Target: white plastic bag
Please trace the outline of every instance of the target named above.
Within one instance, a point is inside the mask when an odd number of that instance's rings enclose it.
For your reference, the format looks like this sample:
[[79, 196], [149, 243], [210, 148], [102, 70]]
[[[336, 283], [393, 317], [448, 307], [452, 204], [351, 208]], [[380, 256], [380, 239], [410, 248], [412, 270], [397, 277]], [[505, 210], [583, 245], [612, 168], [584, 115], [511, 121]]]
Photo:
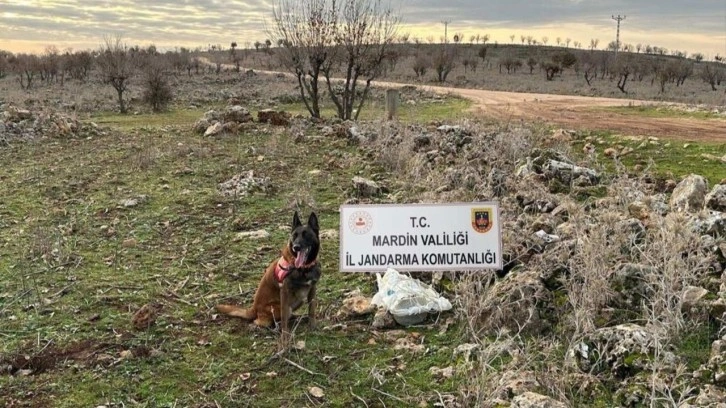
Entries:
[[408, 316], [450, 310], [452, 307], [451, 303], [427, 285], [406, 275], [401, 274], [393, 268], [388, 268], [384, 275], [377, 274], [378, 291], [372, 298], [372, 304], [383, 307], [395, 316]]

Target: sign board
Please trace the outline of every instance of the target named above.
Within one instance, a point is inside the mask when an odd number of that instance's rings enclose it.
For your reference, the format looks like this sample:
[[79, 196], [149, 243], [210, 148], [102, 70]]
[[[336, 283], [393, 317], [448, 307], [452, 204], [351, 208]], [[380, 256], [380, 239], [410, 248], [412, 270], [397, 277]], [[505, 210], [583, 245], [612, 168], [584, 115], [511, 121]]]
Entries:
[[340, 209], [340, 271], [345, 272], [383, 272], [389, 267], [401, 271], [464, 271], [502, 268], [501, 226], [498, 202], [476, 202], [472, 203], [431, 204], [342, 205]]

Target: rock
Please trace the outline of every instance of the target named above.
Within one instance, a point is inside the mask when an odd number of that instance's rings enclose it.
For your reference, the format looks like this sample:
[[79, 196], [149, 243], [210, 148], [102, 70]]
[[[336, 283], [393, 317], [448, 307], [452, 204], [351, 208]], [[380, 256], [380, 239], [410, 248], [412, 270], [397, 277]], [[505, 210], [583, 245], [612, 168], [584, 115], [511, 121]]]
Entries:
[[511, 408], [567, 408], [567, 405], [550, 397], [532, 392], [526, 392], [513, 398], [512, 401]]
[[699, 305], [702, 301], [704, 297], [708, 294], [708, 290], [700, 287], [688, 286], [684, 291], [682, 295], [682, 307], [686, 309], [690, 309]]
[[224, 126], [221, 122], [217, 122], [208, 127], [204, 132], [203, 136], [207, 137], [210, 136], [214, 136], [220, 133], [224, 130]]
[[472, 354], [480, 348], [479, 344], [471, 343], [465, 343], [457, 345], [452, 354], [454, 359], [456, 359], [458, 355], [462, 355], [464, 362], [468, 364], [473, 361]]
[[201, 134], [203, 135], [206, 131], [212, 124], [212, 123], [207, 120], [203, 118], [198, 120], [197, 120], [192, 127], [192, 131], [197, 134]]
[[234, 105], [232, 106], [228, 106], [222, 114], [222, 118], [224, 122], [233, 122], [242, 123], [251, 122], [253, 119], [248, 109], [239, 105]]
[[706, 214], [702, 214], [698, 217], [693, 218], [691, 221], [692, 226], [696, 232], [702, 235], [708, 235], [717, 238], [726, 236], [726, 213], [716, 212], [710, 212]]
[[333, 240], [337, 239], [339, 235], [339, 231], [336, 229], [327, 229], [320, 231], [319, 235], [321, 240]]
[[562, 142], [570, 142], [573, 140], [575, 133], [574, 131], [562, 129], [556, 129], [550, 137], [551, 141]]
[[372, 323], [373, 328], [381, 329], [392, 328], [397, 326], [397, 325], [392, 314], [383, 308], [379, 308], [374, 316]]
[[[594, 374], [608, 371], [619, 378], [636, 374], [638, 372], [652, 368], [652, 357], [656, 352], [657, 336], [651, 330], [639, 325], [627, 323], [611, 327], [601, 328], [586, 336], [583, 341], [569, 352], [576, 360], [580, 369], [584, 372], [589, 372]], [[675, 356], [669, 352], [661, 352], [663, 357], [661, 363], [675, 365]]]
[[218, 189], [223, 196], [243, 197], [258, 191], [266, 191], [270, 185], [269, 179], [260, 177], [255, 177], [253, 170], [250, 170], [245, 173], [238, 174], [231, 178], [231, 179], [219, 184]]
[[[548, 160], [542, 167], [542, 173], [549, 179], [556, 179], [565, 184], [569, 184], [573, 181], [581, 178], [586, 182], [584, 185], [596, 185], [599, 181], [600, 176], [597, 172], [591, 169], [560, 161], [554, 160]], [[582, 181], [577, 184], [583, 186]]]
[[708, 384], [707, 383], [700, 391], [693, 402], [695, 407], [714, 408], [726, 408], [726, 390], [723, 388]]
[[561, 240], [560, 236], [548, 234], [543, 230], [538, 230], [534, 235], [535, 237], [545, 245], [560, 242]]
[[540, 383], [537, 381], [536, 374], [532, 371], [507, 371], [500, 375], [496, 392], [496, 397], [506, 400], [508, 400], [515, 396], [521, 395], [528, 392], [536, 391], [540, 387]]
[[337, 312], [337, 317], [344, 318], [362, 316], [371, 314], [376, 310], [375, 306], [371, 304], [371, 298], [357, 294], [344, 299], [341, 309]]
[[722, 387], [726, 386], [726, 335], [712, 343], [710, 356], [708, 362], [700, 367], [694, 374], [694, 377], [708, 383], [714, 384]]
[[149, 198], [145, 195], [139, 195], [139, 196], [132, 198], [125, 199], [120, 202], [120, 205], [126, 208], [130, 208], [138, 206], [139, 204], [145, 202]]
[[440, 368], [435, 366], [429, 368], [429, 372], [431, 376], [437, 379], [448, 379], [454, 376], [454, 367], [450, 366], [444, 368]]
[[704, 208], [706, 193], [707, 195], [707, 183], [706, 179], [699, 175], [691, 174], [679, 183], [675, 188], [671, 196], [670, 203], [672, 210], [680, 212], [699, 212]]
[[258, 111], [258, 121], [262, 123], [268, 123], [274, 126], [290, 126], [291, 115], [287, 112], [283, 111], [278, 111], [270, 109], [266, 109], [264, 110]]
[[547, 312], [550, 307], [551, 295], [545, 286], [539, 274], [534, 271], [519, 271], [515, 273], [510, 273], [493, 285], [489, 290], [487, 301], [482, 304], [480, 317], [483, 327], [492, 332], [496, 332], [501, 328], [505, 328], [515, 333], [521, 330], [521, 334], [535, 334], [543, 331], [550, 327], [550, 323], [546, 319]]
[[376, 196], [381, 194], [382, 190], [380, 186], [375, 181], [363, 178], [364, 177], [355, 176], [352, 180], [353, 185], [355, 190], [360, 197], [371, 197]]
[[641, 201], [636, 201], [628, 204], [628, 211], [630, 216], [641, 221], [646, 221], [649, 217], [649, 208], [646, 204]]
[[235, 235], [234, 241], [236, 242], [248, 239], [265, 239], [270, 237], [271, 235], [269, 232], [263, 229], [264, 230], [246, 231], [240, 232]]
[[447, 133], [458, 132], [462, 130], [461, 126], [457, 125], [452, 126], [450, 125], [444, 125], [437, 127], [438, 132]]
[[715, 186], [711, 191], [705, 198], [705, 204], [707, 208], [716, 211], [722, 212], [726, 212], [726, 184], [720, 184]]
[[606, 157], [613, 158], [617, 157], [618, 155], [618, 151], [614, 148], [608, 148], [604, 150], [603, 153]]

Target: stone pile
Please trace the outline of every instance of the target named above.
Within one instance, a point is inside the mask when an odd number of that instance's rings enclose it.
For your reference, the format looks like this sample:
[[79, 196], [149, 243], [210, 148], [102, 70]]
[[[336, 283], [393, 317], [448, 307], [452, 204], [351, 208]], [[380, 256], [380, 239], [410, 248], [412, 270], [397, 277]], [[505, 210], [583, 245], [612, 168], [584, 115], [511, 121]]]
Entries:
[[0, 105], [0, 144], [5, 144], [15, 141], [28, 141], [46, 138], [89, 137], [98, 135], [100, 132], [97, 125], [93, 123], [84, 123], [75, 118], [59, 113], [51, 111], [33, 111], [16, 107], [12, 105]]

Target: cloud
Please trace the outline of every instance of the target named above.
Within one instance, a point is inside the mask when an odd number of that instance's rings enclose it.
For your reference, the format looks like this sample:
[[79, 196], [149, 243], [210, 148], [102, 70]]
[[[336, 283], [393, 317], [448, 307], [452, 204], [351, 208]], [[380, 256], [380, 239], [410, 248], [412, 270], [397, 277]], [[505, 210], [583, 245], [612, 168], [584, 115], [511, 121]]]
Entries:
[[[614, 14], [626, 15], [621, 28], [624, 42], [641, 42], [692, 51], [726, 54], [726, 1], [716, 0], [669, 0], [449, 0], [391, 0], [400, 8], [404, 23], [413, 30], [439, 31], [442, 19], [450, 21], [449, 29], [455, 31], [490, 33], [495, 41], [508, 42], [509, 35], [562, 36], [585, 42], [598, 37], [605, 44], [614, 36], [615, 22], [610, 18]], [[154, 43], [160, 48], [178, 46], [195, 47], [210, 44], [228, 44], [234, 40], [241, 45], [265, 39], [265, 21], [271, 18], [272, 0], [225, 1], [219, 0], [162, 0], [151, 2], [136, 0], [118, 0], [111, 2], [84, 0], [50, 1], [0, 0], [0, 49], [35, 46], [36, 51], [50, 44], [59, 44], [76, 48], [96, 48], [103, 40], [104, 35], [122, 34], [128, 43], [141, 45]]]

